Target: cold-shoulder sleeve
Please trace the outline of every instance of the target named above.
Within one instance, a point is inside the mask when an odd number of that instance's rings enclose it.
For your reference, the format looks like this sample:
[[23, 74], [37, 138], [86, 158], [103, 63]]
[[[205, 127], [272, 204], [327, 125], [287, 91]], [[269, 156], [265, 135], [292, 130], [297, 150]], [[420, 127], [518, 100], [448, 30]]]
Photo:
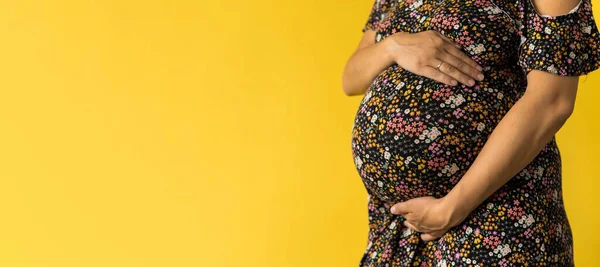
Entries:
[[372, 7], [367, 20], [361, 32], [371, 29], [376, 31], [378, 26], [380, 22], [384, 20], [388, 12], [394, 7], [398, 0], [374, 0], [374, 3]]
[[563, 76], [577, 76], [586, 74], [600, 68], [600, 35], [592, 11], [591, 0], [580, 0], [579, 4], [569, 12], [561, 15], [553, 16], [540, 14], [535, 8], [531, 0], [524, 0], [524, 9], [522, 22], [524, 26], [519, 53], [518, 63], [526, 73], [534, 69], [540, 70]]

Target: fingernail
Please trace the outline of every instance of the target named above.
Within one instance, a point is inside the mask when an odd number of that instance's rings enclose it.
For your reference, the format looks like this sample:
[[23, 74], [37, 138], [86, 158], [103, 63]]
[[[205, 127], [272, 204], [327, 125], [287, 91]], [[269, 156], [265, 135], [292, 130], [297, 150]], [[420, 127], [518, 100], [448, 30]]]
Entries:
[[454, 87], [455, 86], [459, 83], [455, 80], [452, 80], [451, 83]]
[[480, 81], [484, 79], [484, 75], [480, 73], [480, 74], [477, 75], [477, 76]]
[[483, 69], [481, 66], [477, 66], [476, 69], [478, 69], [480, 71], [484, 70]]
[[395, 212], [395, 208], [393, 205], [390, 210], [393, 214]]
[[468, 82], [470, 86], [473, 86], [475, 83], [476, 82], [472, 79], [471, 78]]

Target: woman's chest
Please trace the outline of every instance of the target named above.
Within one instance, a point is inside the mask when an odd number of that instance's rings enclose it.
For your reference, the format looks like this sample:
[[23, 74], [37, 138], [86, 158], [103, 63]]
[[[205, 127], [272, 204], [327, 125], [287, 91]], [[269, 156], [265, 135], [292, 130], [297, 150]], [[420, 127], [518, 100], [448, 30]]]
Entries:
[[430, 30], [435, 30], [461, 45], [469, 56], [479, 58], [478, 62], [487, 65], [502, 65], [513, 64], [516, 59], [518, 48], [521, 42], [521, 26], [518, 20], [513, 19], [511, 9], [506, 7], [507, 3], [502, 1], [500, 5], [496, 3], [503, 0], [403, 0], [398, 2], [386, 17], [379, 25], [376, 38], [378, 42], [398, 32], [404, 32], [415, 33]]
[[[447, 23], [463, 21], [477, 23], [483, 18], [492, 18], [496, 16], [504, 17], [510, 22], [506, 26], [512, 28], [520, 32], [522, 26], [519, 17], [520, 1], [510, 0], [397, 0], [390, 11], [381, 22], [377, 31], [386, 34], [392, 34], [399, 31], [410, 32], [418, 32], [428, 28], [430, 24], [443, 23]], [[443, 17], [451, 17], [452, 21], [445, 21]]]

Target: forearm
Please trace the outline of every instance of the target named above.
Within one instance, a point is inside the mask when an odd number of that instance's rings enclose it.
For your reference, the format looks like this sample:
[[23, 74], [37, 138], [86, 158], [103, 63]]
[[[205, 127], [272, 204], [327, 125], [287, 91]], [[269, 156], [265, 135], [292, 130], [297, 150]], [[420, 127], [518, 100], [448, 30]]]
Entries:
[[344, 93], [349, 96], [364, 94], [377, 75], [394, 63], [394, 61], [388, 51], [388, 42], [386, 38], [383, 41], [369, 45], [355, 51], [346, 63], [343, 74], [342, 83]]
[[489, 137], [486, 143], [469, 169], [455, 187], [445, 196], [444, 200], [453, 214], [463, 219], [472, 211], [531, 162], [562, 126], [570, 115], [573, 107], [563, 101], [548, 97], [545, 98], [525, 93], [505, 115]]

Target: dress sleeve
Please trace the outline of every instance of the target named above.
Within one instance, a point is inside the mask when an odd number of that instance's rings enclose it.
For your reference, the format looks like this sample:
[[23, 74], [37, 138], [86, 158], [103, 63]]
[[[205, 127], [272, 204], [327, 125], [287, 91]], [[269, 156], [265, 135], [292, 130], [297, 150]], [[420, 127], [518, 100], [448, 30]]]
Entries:
[[361, 32], [371, 29], [376, 31], [380, 21], [383, 21], [387, 14], [394, 6], [398, 0], [375, 0], [367, 20]]
[[525, 8], [523, 17], [524, 31], [519, 51], [518, 63], [527, 74], [532, 68], [563, 76], [580, 76], [600, 68], [600, 35], [592, 11], [591, 0], [580, 0], [579, 4], [568, 13], [555, 16], [539, 14], [530, 0], [523, 0]]

